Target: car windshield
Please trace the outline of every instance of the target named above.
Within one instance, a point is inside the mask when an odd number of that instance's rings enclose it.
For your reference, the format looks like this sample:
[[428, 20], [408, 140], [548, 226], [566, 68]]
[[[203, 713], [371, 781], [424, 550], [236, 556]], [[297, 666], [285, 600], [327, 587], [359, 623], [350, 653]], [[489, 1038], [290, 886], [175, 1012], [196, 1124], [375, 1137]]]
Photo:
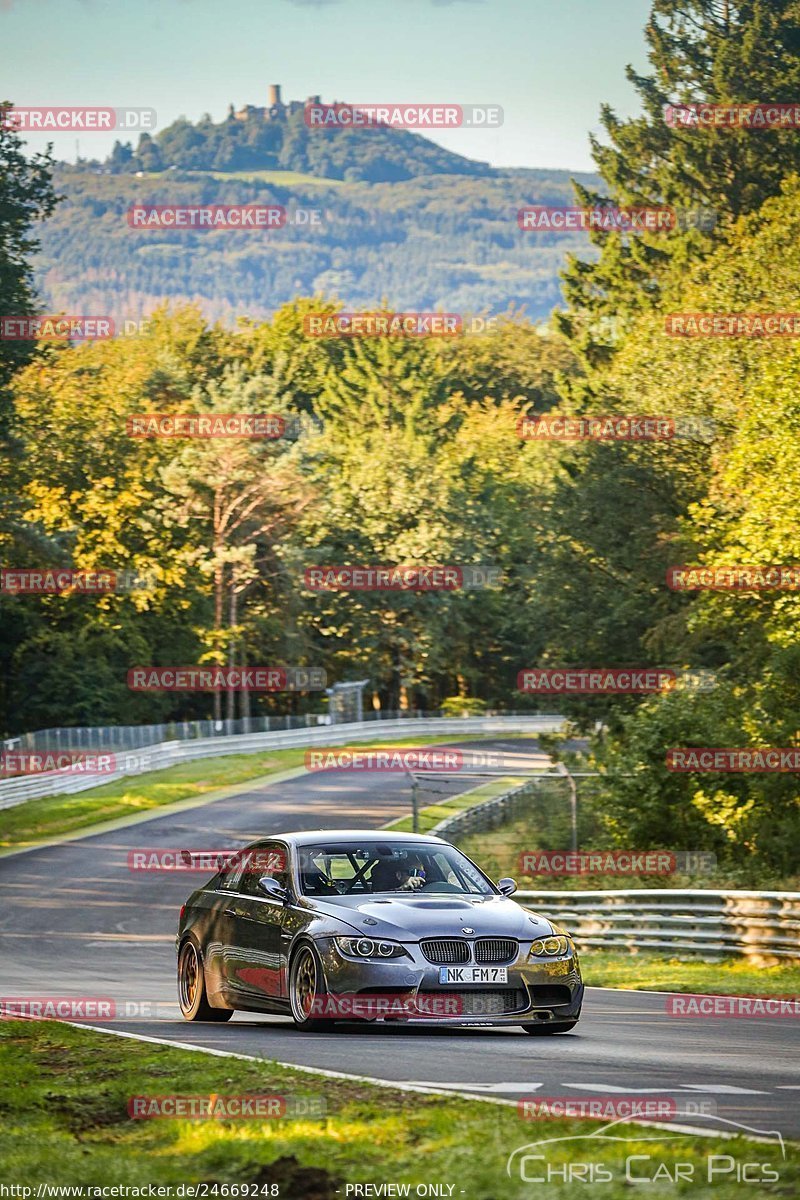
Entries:
[[493, 887], [477, 868], [454, 846], [360, 840], [349, 843], [322, 844], [298, 847], [298, 858], [301, 888], [304, 895], [341, 895], [350, 894], [409, 893], [494, 894]]

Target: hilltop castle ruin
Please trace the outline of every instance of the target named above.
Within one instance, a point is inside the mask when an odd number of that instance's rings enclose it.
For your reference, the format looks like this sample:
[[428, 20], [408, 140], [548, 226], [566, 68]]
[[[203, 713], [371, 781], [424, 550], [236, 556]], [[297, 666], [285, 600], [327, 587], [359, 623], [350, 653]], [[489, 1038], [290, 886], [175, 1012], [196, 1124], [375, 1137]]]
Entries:
[[311, 96], [304, 102], [294, 100], [285, 105], [281, 98], [281, 84], [271, 84], [268, 91], [268, 104], [263, 107], [247, 105], [236, 111], [231, 104], [229, 115], [240, 121], [254, 120], [267, 121], [284, 121], [287, 115], [301, 111], [309, 104], [320, 105], [321, 99], [319, 95]]

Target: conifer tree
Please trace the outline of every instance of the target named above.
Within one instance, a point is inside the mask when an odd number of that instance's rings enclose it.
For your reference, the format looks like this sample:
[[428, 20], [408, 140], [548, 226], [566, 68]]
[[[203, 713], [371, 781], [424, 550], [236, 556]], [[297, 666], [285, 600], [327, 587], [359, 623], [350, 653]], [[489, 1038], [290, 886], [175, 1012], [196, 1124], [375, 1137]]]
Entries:
[[761, 104], [800, 101], [800, 7], [791, 0], [654, 0], [645, 33], [652, 72], [642, 75], [629, 65], [626, 75], [639, 95], [643, 112], [637, 117], [622, 120], [608, 104], [600, 112], [607, 139], [591, 138], [593, 154], [605, 186], [605, 194], [575, 185], [581, 205], [642, 206], [669, 205], [677, 210], [677, 227], [669, 232], [625, 234], [594, 231], [589, 235], [600, 251], [595, 262], [570, 257], [563, 279], [568, 309], [557, 320], [588, 368], [609, 360], [632, 312], [657, 304], [665, 272], [711, 250], [719, 236], [738, 217], [759, 208], [765, 199], [779, 193], [782, 178], [800, 169], [800, 130], [793, 126], [760, 129], [673, 123], [668, 110], [697, 104]]

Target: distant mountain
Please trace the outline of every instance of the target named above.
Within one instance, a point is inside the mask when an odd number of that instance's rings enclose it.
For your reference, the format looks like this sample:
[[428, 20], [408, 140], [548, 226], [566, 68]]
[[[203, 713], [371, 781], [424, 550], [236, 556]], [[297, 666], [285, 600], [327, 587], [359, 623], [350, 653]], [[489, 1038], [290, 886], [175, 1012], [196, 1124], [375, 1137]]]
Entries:
[[[567, 171], [499, 169], [452, 154], [414, 132], [387, 128], [323, 130], [307, 127], [302, 102], [282, 103], [279, 85], [272, 85], [267, 106], [232, 110], [223, 122], [177, 120], [153, 138], [143, 133], [136, 148], [117, 142], [108, 161], [60, 165], [55, 182], [66, 198], [43, 228], [36, 283], [49, 310], [113, 316], [118, 323], [141, 318], [163, 303], [198, 303], [209, 319], [232, 323], [241, 316], [264, 318], [298, 295], [322, 294], [341, 300], [345, 307], [373, 307], [385, 301], [399, 309], [498, 314], [513, 306], [543, 320], [560, 300], [559, 272], [567, 250], [591, 251], [584, 234], [524, 232], [517, 227], [517, 210], [525, 204], [569, 204], [574, 200]], [[136, 205], [282, 205], [290, 215], [289, 223], [276, 231], [132, 228], [128, 220], [129, 207]], [[596, 187], [595, 176], [579, 175], [580, 181]]]
[[182, 117], [153, 137], [142, 133], [137, 148], [118, 142], [105, 165], [112, 173], [158, 172], [174, 168], [199, 171], [286, 170], [347, 182], [398, 182], [424, 175], [492, 176], [492, 166], [457, 155], [408, 130], [387, 127], [353, 128], [311, 128], [305, 122], [303, 105], [296, 101], [289, 105], [279, 104], [264, 108], [247, 107], [235, 113], [232, 106], [226, 119], [215, 124], [208, 115], [194, 125]]
[[[560, 171], [494, 171], [489, 178], [431, 175], [399, 183], [343, 183], [285, 172], [165, 172], [145, 176], [113, 175], [69, 167], [57, 171], [56, 186], [66, 199], [42, 228], [36, 264], [37, 284], [47, 309], [72, 313], [112, 315], [118, 322], [142, 317], [164, 302], [196, 302], [210, 319], [233, 323], [238, 316], [264, 318], [297, 295], [323, 294], [340, 298], [346, 307], [373, 307], [386, 300], [396, 308], [498, 314], [513, 306], [525, 309], [531, 319], [545, 319], [561, 299], [559, 273], [567, 251], [592, 252], [584, 233], [521, 232], [515, 215], [522, 205], [536, 203], [556, 205], [574, 202], [568, 174]], [[299, 209], [311, 219], [267, 233], [256, 230], [131, 229], [127, 214], [133, 203], [225, 205], [254, 203], [283, 205], [291, 215]], [[575, 176], [592, 187], [594, 176]]]

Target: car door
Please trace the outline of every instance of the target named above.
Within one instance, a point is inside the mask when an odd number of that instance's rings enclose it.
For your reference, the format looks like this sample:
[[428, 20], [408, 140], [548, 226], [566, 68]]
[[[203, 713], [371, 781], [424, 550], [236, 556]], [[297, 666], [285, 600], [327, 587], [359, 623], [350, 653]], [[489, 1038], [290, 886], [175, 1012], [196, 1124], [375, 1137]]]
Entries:
[[240, 898], [239, 887], [244, 868], [244, 863], [240, 860], [221, 872], [216, 882], [213, 893], [209, 893], [209, 907], [204, 948], [206, 985], [211, 1001], [226, 1004], [233, 999], [229, 982], [230, 958], [235, 937], [235, 919]]
[[285, 997], [283, 937], [287, 908], [282, 899], [265, 894], [259, 885], [260, 878], [269, 877], [285, 889], [289, 889], [288, 849], [283, 843], [270, 842], [254, 847], [240, 878], [231, 923], [231, 943], [227, 960], [227, 978], [229, 987], [239, 1001], [251, 1006], [269, 1008], [274, 1001]]

